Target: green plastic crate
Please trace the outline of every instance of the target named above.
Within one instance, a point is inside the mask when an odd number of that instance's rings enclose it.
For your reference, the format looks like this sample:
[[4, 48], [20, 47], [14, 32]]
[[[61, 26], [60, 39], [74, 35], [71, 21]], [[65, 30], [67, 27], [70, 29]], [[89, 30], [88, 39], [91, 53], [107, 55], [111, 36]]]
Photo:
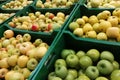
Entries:
[[43, 60], [43, 62], [38, 70], [32, 79], [33, 80], [48, 80], [47, 77], [48, 79], [48, 74], [53, 71], [55, 70], [54, 65], [55, 61], [60, 58], [61, 58], [61, 51], [64, 49], [72, 49], [76, 51], [74, 52], [80, 51], [78, 50], [82, 50], [86, 52], [87, 51], [90, 49], [94, 49], [92, 48], [99, 50], [100, 52], [106, 50], [111, 51], [115, 57], [115, 60], [118, 61], [120, 60], [120, 54], [119, 56], [120, 52], [119, 51], [120, 47], [116, 45], [105, 44], [96, 42], [87, 41], [79, 39], [66, 32], [64, 32], [64, 33], [60, 35], [56, 42], [56, 45], [55, 43], [53, 48], [51, 48], [51, 52], [50, 50], [46, 55]]
[[26, 6], [25, 6], [21, 9], [6, 9], [2, 8], [2, 6], [12, 1], [15, 1], [13, 0], [8, 0], [4, 2], [0, 5], [0, 9], [3, 10], [5, 10], [7, 12], [12, 12], [10, 11], [16, 12], [23, 9], [24, 8], [31, 5], [34, 1], [34, 0], [32, 0], [33, 2], [30, 4]]
[[[19, 32], [26, 33], [30, 33], [38, 35], [47, 39], [47, 38], [51, 38], [55, 37], [58, 32], [62, 30], [62, 29], [66, 24], [69, 19], [70, 18], [68, 18], [61, 27], [60, 29], [57, 29], [52, 32], [53, 33], [49, 32], [45, 32], [37, 31], [26, 30], [22, 30], [15, 28], [10, 27], [8, 24], [12, 19], [11, 19], [4, 24], [11, 29], [12, 29]], [[33, 13], [37, 11], [39, 11], [44, 14], [44, 13], [49, 12], [51, 12], [55, 14], [58, 12], [60, 12], [60, 11], [66, 14], [67, 16], [69, 13], [70, 16], [69, 17], [73, 14], [71, 13], [75, 10], [68, 9], [70, 10], [65, 11], [67, 10], [51, 10], [47, 9], [41, 10], [34, 9], [34, 8], [30, 6], [31, 7], [27, 7], [23, 9], [23, 10], [18, 12], [15, 16], [17, 17], [18, 16], [24, 16], [29, 14], [27, 13], [33, 12]], [[77, 6], [76, 5], [76, 7], [77, 7]]]
[[[36, 39], [43, 39], [41, 40], [49, 45], [48, 51], [47, 52], [51, 51], [51, 49], [54, 45], [56, 41], [56, 40], [60, 33], [54, 38], [51, 37], [47, 39], [43, 37], [39, 36], [39, 33], [38, 35], [30, 33], [29, 33], [31, 36], [31, 42], [32, 42]], [[42, 62], [43, 64], [42, 59], [45, 59], [43, 58], [38, 62], [38, 63], [37, 67], [33, 70], [31, 74], [27, 80], [32, 80], [33, 75], [34, 76], [41, 65]], [[3, 25], [0, 27], [0, 38], [3, 37], [3, 34], [5, 30], [9, 30], [9, 29], [7, 26]], [[12, 30], [15, 31], [14, 32], [14, 36], [18, 35], [19, 34], [24, 35], [25, 33], [20, 32]], [[43, 57], [44, 57], [47, 55], [45, 54]], [[13, 29], [10, 29], [11, 30]]]
[[[91, 38], [87, 38], [86, 36], [86, 38], [82, 37], [79, 37], [73, 34], [73, 32], [69, 29], [68, 25], [69, 27], [69, 24], [77, 19], [83, 17], [81, 16], [85, 16], [90, 17], [92, 15], [96, 15], [101, 12], [105, 10], [103, 9], [89, 9], [83, 6], [79, 5], [74, 12], [73, 15], [72, 14], [69, 20], [65, 26], [63, 30], [64, 33], [64, 31], [69, 33], [75, 37], [82, 40], [88, 41], [101, 43], [115, 45], [120, 45], [120, 42], [114, 41], [108, 40], [110, 41], [106, 40], [98, 40], [95, 38], [96, 39]], [[111, 12], [115, 9], [105, 9]]]
[[[67, 7], [59, 8], [60, 7], [52, 8], [40, 8], [36, 7], [36, 4], [38, 0], [35, 0], [33, 4], [31, 6], [35, 7], [37, 9], [49, 9], [53, 10], [51, 9], [57, 10], [61, 10], [61, 9], [65, 10], [75, 7], [76, 4], [80, 1], [82, 0], [78, 0], [78, 2], [74, 3], [73, 4], [71, 7]], [[45, 0], [40, 0], [44, 3], [47, 1]]]

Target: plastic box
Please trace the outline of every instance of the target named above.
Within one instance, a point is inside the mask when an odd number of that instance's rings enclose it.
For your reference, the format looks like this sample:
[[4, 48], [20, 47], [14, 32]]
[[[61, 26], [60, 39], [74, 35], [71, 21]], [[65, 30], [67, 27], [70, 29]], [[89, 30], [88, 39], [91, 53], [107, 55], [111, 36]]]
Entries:
[[[11, 20], [7, 21], [5, 25], [11, 29], [12, 29], [19, 32], [26, 33], [30, 33], [38, 35], [47, 39], [55, 37], [58, 32], [62, 30], [62, 29], [66, 24], [68, 20], [68, 18], [61, 27], [60, 29], [57, 29], [52, 32], [53, 33], [47, 32], [36, 31], [26, 30], [22, 30], [15, 28], [10, 27], [8, 24], [8, 22], [9, 22], [13, 19], [9, 19]], [[49, 12], [51, 12], [55, 14], [60, 11], [68, 15], [69, 14], [70, 15], [73, 13], [71, 12], [75, 10], [70, 9], [66, 11], [67, 10], [51, 10], [47, 9], [41, 10], [37, 10], [30, 6], [30, 7], [25, 8], [21, 11], [17, 12], [19, 13], [14, 16], [21, 16], [28, 15], [28, 13], [33, 12], [39, 11], [44, 14], [44, 13]]]
[[26, 6], [25, 6], [21, 9], [6, 9], [2, 8], [2, 6], [12, 1], [15, 1], [13, 0], [8, 0], [4, 2], [0, 5], [0, 9], [2, 10], [6, 10], [5, 11], [9, 12], [13, 11], [16, 12], [23, 9], [24, 8], [31, 5], [34, 1], [34, 0], [32, 0], [33, 2], [30, 4]]
[[[72, 14], [69, 20], [65, 26], [63, 30], [64, 31], [69, 33], [73, 36], [79, 39], [81, 39], [87, 41], [95, 42], [107, 44], [116, 45], [120, 45], [120, 42], [114, 41], [103, 40], [99, 40], [91, 38], [86, 38], [75, 36], [71, 30], [70, 30], [68, 26], [69, 26], [70, 23], [74, 21], [78, 18], [80, 18], [84, 15], [88, 16], [89, 17], [92, 15], [96, 15], [101, 12], [105, 10], [101, 9], [89, 9], [83, 6], [79, 5], [74, 12], [73, 15]], [[115, 9], [109, 9], [110, 13], [111, 12]], [[107, 9], [106, 8], [106, 10], [107, 10]], [[88, 15], [88, 13], [89, 13], [89, 14]]]
[[[59, 34], [54, 38], [51, 37], [47, 39], [43, 37], [39, 36], [39, 33], [37, 36], [35, 33], [35, 35], [31, 33], [30, 32], [31, 38], [31, 42], [32, 42], [36, 39], [43, 39], [41, 40], [49, 45], [48, 51], [46, 52], [49, 52], [54, 45], [58, 36], [59, 36]], [[43, 57], [39, 62], [36, 68], [33, 70], [31, 74], [27, 80], [32, 80], [32, 77], [37, 73], [35, 72], [39, 69], [40, 65], [41, 67], [42, 59], [44, 59]], [[3, 35], [4, 31], [10, 29], [4, 25], [3, 24], [0, 28], [0, 38], [4, 36]], [[21, 32], [15, 31], [13, 30], [16, 37], [17, 34], [22, 34], [20, 35], [26, 34]], [[45, 53], [44, 57], [47, 55]]]
[[94, 49], [92, 48], [99, 50], [100, 52], [106, 50], [111, 51], [115, 57], [115, 60], [119, 61], [120, 60], [119, 56], [120, 58], [120, 51], [119, 53], [120, 46], [116, 45], [113, 45], [101, 43], [88, 41], [82, 40], [77, 38], [73, 36], [67, 32], [64, 32], [64, 33], [60, 35], [56, 42], [56, 43], [52, 49], [51, 47], [51, 51], [48, 52], [42, 61], [43, 63], [42, 62], [39, 68], [36, 73], [32, 79], [33, 80], [48, 80], [47, 77], [48, 79], [48, 74], [56, 69], [54, 69], [54, 64], [57, 59], [62, 58], [60, 57], [61, 55], [61, 51], [64, 49], [72, 49], [76, 51], [76, 52], [80, 50], [82, 50], [86, 52], [87, 51], [90, 49]]

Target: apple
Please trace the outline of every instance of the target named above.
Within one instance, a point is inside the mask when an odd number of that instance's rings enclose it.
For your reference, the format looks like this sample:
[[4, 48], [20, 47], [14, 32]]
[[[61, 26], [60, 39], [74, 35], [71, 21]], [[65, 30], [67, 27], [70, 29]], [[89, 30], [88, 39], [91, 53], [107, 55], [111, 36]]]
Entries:
[[75, 79], [72, 74], [69, 74], [68, 72], [68, 74], [65, 78], [64, 80], [74, 80]]
[[114, 54], [113, 56], [112, 52], [108, 51], [102, 51], [100, 57], [100, 59], [104, 59], [108, 60], [112, 62], [114, 61]]
[[113, 70], [113, 66], [111, 62], [107, 60], [101, 60], [97, 63], [97, 67], [100, 73], [100, 74], [105, 75], [109, 75]]
[[5, 32], [4, 30], [3, 36], [6, 38], [10, 38], [14, 36], [14, 32], [11, 30], [6, 30]]
[[77, 55], [79, 59], [83, 56], [87, 54], [83, 51], [81, 50], [80, 50], [75, 54]]
[[9, 39], [5, 39], [2, 43], [2, 45], [5, 49], [10, 43], [10, 40]]
[[37, 39], [32, 43], [37, 47], [38, 46], [43, 42], [42, 39]]
[[97, 34], [97, 39], [100, 40], [107, 40], [108, 38], [106, 34], [107, 33], [101, 32]]
[[53, 19], [55, 15], [52, 13], [50, 13], [49, 16], [50, 19]]
[[90, 23], [86, 23], [83, 27], [83, 30], [84, 34], [85, 34], [90, 31], [93, 31], [93, 28], [91, 24]]
[[39, 30], [39, 26], [34, 24], [33, 26], [32, 24], [31, 30], [34, 31], [38, 31]]
[[88, 76], [84, 75], [80, 75], [77, 80], [90, 80], [90, 78]]
[[83, 36], [83, 29], [81, 28], [76, 28], [73, 32], [73, 34], [79, 37]]
[[12, 76], [14, 72], [12, 69], [11, 71], [7, 72], [7, 74], [5, 76], [5, 80], [10, 80], [10, 76]]
[[86, 55], [90, 57], [94, 62], [98, 61], [100, 56], [100, 52], [96, 49], [89, 49], [86, 53]]
[[63, 49], [61, 53], [61, 57], [64, 59], [66, 59], [66, 57], [70, 54], [76, 54], [74, 53], [73, 53], [69, 50], [71, 49]]
[[89, 66], [89, 68], [88, 66], [85, 72], [85, 73], [89, 78], [93, 80], [97, 78], [99, 75], [99, 71], [96, 66]]
[[66, 67], [64, 66], [57, 66], [59, 67], [55, 67], [55, 74], [59, 77], [64, 79], [68, 74], [68, 71]]
[[27, 68], [31, 70], [34, 70], [38, 64], [38, 61], [34, 58], [33, 58], [29, 59], [29, 61], [27, 63]]
[[85, 70], [87, 69], [79, 69], [78, 72], [78, 76], [85, 75]]
[[76, 69], [68, 69], [68, 75], [71, 74], [72, 75], [74, 79], [78, 77], [78, 73]]
[[27, 33], [26, 32], [23, 36], [23, 40], [26, 41], [30, 41], [31, 39], [31, 35]]
[[7, 60], [9, 58], [4, 58], [0, 60], [0, 68], [8, 68], [9, 66]]
[[50, 72], [48, 75], [48, 80], [52, 80], [54, 78], [52, 77], [57, 77], [56, 73], [54, 72]]
[[18, 72], [21, 72], [22, 70], [22, 68], [20, 66], [16, 65], [10, 69], [16, 71]]
[[7, 61], [10, 66], [14, 66], [17, 65], [18, 55], [11, 55], [7, 60]]
[[99, 77], [98, 77], [94, 80], [109, 80], [105, 77], [101, 76]]
[[27, 62], [29, 61], [29, 57], [25, 55], [22, 55], [18, 57], [17, 64], [19, 66], [22, 68], [27, 66]]
[[114, 60], [112, 63], [113, 65], [114, 70], [119, 69], [119, 63], [118, 62]]
[[58, 77], [54, 77], [50, 80], [62, 80], [62, 78]]
[[77, 20], [76, 18], [76, 21], [80, 26], [81, 29], [85, 24], [85, 22], [83, 18], [78, 18]]
[[111, 73], [110, 78], [110, 80], [119, 80], [120, 78], [119, 74], [120, 76], [120, 70], [115, 70]]
[[59, 66], [63, 66], [67, 67], [66, 61], [63, 59], [57, 59], [55, 62], [55, 66], [54, 64], [55, 67]]
[[31, 73], [31, 71], [27, 68], [23, 68], [21, 71], [25, 78], [26, 79], [28, 79]]
[[71, 22], [69, 25], [69, 29], [72, 31], [76, 30], [75, 29], [80, 27], [78, 23], [76, 22]]
[[74, 54], [69, 54], [66, 58], [66, 62], [69, 67], [74, 68], [79, 65], [79, 58]]
[[32, 58], [36, 58], [37, 60], [36, 55], [36, 50], [38, 49], [35, 48], [30, 49], [29, 51], [27, 51], [26, 55], [30, 58], [28, 59]]
[[82, 56], [79, 60], [79, 64], [82, 69], [86, 69], [87, 67], [92, 65], [93, 64], [92, 59], [88, 56], [84, 55], [86, 56]]
[[9, 70], [5, 68], [1, 68], [0, 71], [0, 79], [3, 79], [4, 78], [6, 74]]
[[94, 24], [99, 22], [97, 16], [93, 15], [92, 15], [88, 18], [88, 22], [92, 25], [94, 25]]

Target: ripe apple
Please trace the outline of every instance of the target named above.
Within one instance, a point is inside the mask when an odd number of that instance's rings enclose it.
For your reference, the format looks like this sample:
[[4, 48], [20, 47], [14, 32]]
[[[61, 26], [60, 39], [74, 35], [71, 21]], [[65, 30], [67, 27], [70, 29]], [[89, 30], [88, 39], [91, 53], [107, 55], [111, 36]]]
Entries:
[[6, 30], [5, 32], [4, 30], [3, 36], [6, 38], [10, 38], [14, 36], [14, 32], [11, 30]]
[[115, 70], [111, 73], [110, 78], [110, 80], [119, 80], [120, 78], [119, 74], [120, 76], [120, 70]]
[[52, 80], [54, 78], [52, 77], [57, 77], [56, 73], [54, 72], [50, 72], [48, 75], [48, 80]]
[[97, 39], [100, 40], [107, 40], [108, 38], [106, 34], [107, 33], [101, 32], [97, 34]]
[[109, 80], [105, 77], [101, 76], [99, 77], [98, 77], [94, 80]]
[[33, 26], [32, 24], [31, 30], [34, 31], [38, 31], [39, 30], [39, 26], [34, 24]]
[[79, 80], [89, 80], [91, 79], [87, 76], [85, 75], [81, 75], [76, 79]]
[[42, 39], [37, 39], [32, 43], [36, 46], [38, 46], [43, 42]]
[[74, 79], [77, 78], [78, 74], [77, 70], [75, 69], [68, 69], [68, 74], [72, 74], [72, 75]]
[[29, 59], [29, 61], [27, 63], [27, 68], [31, 70], [34, 70], [38, 64], [38, 61], [34, 58], [33, 58]]
[[27, 63], [29, 60], [28, 56], [24, 55], [22, 55], [18, 57], [17, 64], [19, 66], [22, 68], [27, 66]]
[[85, 22], [83, 18], [79, 18], [75, 21], [80, 25], [81, 29], [85, 24]]
[[62, 80], [62, 78], [58, 77], [54, 77], [50, 80]]
[[94, 25], [94, 24], [99, 22], [97, 16], [93, 15], [92, 15], [88, 18], [88, 22], [92, 25]]
[[79, 64], [82, 69], [86, 69], [87, 67], [92, 65], [93, 64], [92, 59], [88, 56], [84, 55], [86, 56], [82, 56], [79, 60]]
[[88, 31], [93, 31], [93, 28], [91, 24], [90, 23], [86, 23], [83, 27], [83, 31], [85, 35]]
[[57, 66], [59, 67], [55, 67], [55, 72], [57, 76], [61, 78], [65, 78], [68, 74], [68, 71], [66, 67], [64, 66]]
[[27, 68], [23, 68], [21, 71], [25, 78], [25, 79], [29, 78], [29, 77], [31, 73], [31, 71]]
[[86, 55], [90, 57], [94, 62], [98, 61], [100, 56], [100, 52], [96, 49], [89, 49], [86, 53]]
[[10, 40], [9, 39], [5, 39], [2, 43], [2, 45], [5, 49], [10, 43]]
[[81, 28], [76, 28], [73, 32], [73, 34], [79, 37], [83, 36], [84, 32], [83, 34], [83, 29]]
[[18, 56], [19, 55], [14, 55], [10, 56], [7, 60], [8, 64], [11, 66], [15, 66], [17, 64]]
[[69, 67], [74, 68], [79, 65], [79, 58], [74, 54], [69, 54], [66, 58], [66, 62]]
[[99, 71], [96, 66], [89, 66], [89, 68], [88, 66], [85, 72], [85, 73], [89, 78], [93, 80], [97, 78], [99, 75]]
[[11, 69], [15, 71], [20, 72], [22, 71], [22, 68], [19, 66], [17, 65], [12, 68]]
[[114, 60], [112, 63], [114, 70], [119, 69], [119, 63], [118, 62]]
[[55, 67], [60, 66], [65, 66], [66, 68], [67, 64], [66, 66], [66, 61], [63, 59], [57, 59], [55, 62], [55, 66], [54, 64]]
[[70, 74], [68, 73], [64, 80], [74, 80], [75, 79], [72, 74]]
[[7, 60], [9, 58], [4, 58], [0, 60], [0, 68], [8, 68], [9, 66]]
[[30, 58], [36, 58], [37, 60], [36, 55], [36, 50], [38, 49], [35, 48], [30, 49], [29, 51], [27, 51], [26, 55]]
[[101, 60], [97, 63], [97, 67], [100, 73], [100, 74], [105, 75], [109, 75], [113, 70], [113, 66], [111, 62], [107, 60]]
[[31, 35], [27, 33], [26, 32], [23, 36], [23, 40], [26, 41], [30, 41], [31, 39]]
[[69, 28], [72, 32], [73, 31], [77, 28], [79, 28], [79, 24], [76, 22], [72, 22], [69, 24]]
[[0, 79], [3, 79], [8, 71], [9, 70], [5, 68], [1, 68], [0, 71]]
[[77, 55], [79, 59], [86, 54], [84, 51], [80, 50], [75, 54]]
[[108, 51], [102, 51], [100, 57], [100, 59], [104, 59], [108, 60], [112, 62], [114, 61], [114, 54], [113, 56], [112, 52]]

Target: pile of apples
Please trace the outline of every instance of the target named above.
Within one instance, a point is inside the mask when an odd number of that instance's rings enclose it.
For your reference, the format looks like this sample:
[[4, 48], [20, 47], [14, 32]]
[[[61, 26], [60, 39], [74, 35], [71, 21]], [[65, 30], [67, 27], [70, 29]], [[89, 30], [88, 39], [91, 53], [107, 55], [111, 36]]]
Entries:
[[45, 32], [52, 32], [53, 30], [61, 28], [68, 16], [69, 15], [66, 15], [62, 12], [57, 12], [56, 14], [49, 12], [47, 12], [44, 14], [39, 11], [34, 12], [36, 13], [28, 13], [28, 15], [24, 16], [18, 16], [13, 18], [12, 21], [8, 23], [10, 27], [11, 27], [24, 30], [38, 31]]
[[60, 8], [71, 7], [73, 4], [78, 2], [78, 0], [46, 0], [44, 4], [42, 1], [43, 0], [37, 0], [36, 5], [35, 3], [36, 7], [41, 8]]
[[24, 9], [22, 8], [29, 5], [34, 1], [32, 0], [11, 0], [11, 1], [7, 3], [2, 5], [2, 8], [5, 9]]
[[119, 16], [120, 12], [120, 8], [116, 8], [113, 12], [111, 12], [107, 10], [105, 10], [101, 12], [96, 15], [92, 15], [88, 17], [84, 15], [80, 18], [78, 18], [74, 21], [69, 24], [69, 28], [73, 33], [74, 35], [85, 38], [91, 38], [99, 40], [102, 40], [115, 41], [119, 42], [120, 40], [120, 14]]
[[48, 75], [48, 80], [120, 80], [120, 75], [119, 77], [120, 73], [119, 64], [115, 59], [114, 55], [110, 51], [106, 50], [102, 51], [101, 52], [96, 49], [92, 48], [85, 52], [86, 51], [80, 50], [76, 52], [72, 49], [63, 49], [61, 53], [61, 58], [57, 59], [54, 64], [54, 71], [50, 72]]
[[120, 1], [118, 0], [87, 0], [87, 7], [90, 8], [116, 8], [120, 7]]
[[3, 34], [3, 37], [0, 38], [0, 79], [11, 80], [24, 80], [28, 79], [33, 70], [35, 69], [39, 62], [40, 61], [47, 51], [49, 47], [50, 46], [46, 43], [42, 41], [42, 39], [38, 38], [40, 39], [31, 40], [32, 38], [30, 34], [26, 33], [22, 35], [20, 34], [15, 35], [13, 31], [11, 30], [5, 30]]
[[6, 20], [15, 14], [16, 13], [0, 13], [0, 23], [4, 22]]

